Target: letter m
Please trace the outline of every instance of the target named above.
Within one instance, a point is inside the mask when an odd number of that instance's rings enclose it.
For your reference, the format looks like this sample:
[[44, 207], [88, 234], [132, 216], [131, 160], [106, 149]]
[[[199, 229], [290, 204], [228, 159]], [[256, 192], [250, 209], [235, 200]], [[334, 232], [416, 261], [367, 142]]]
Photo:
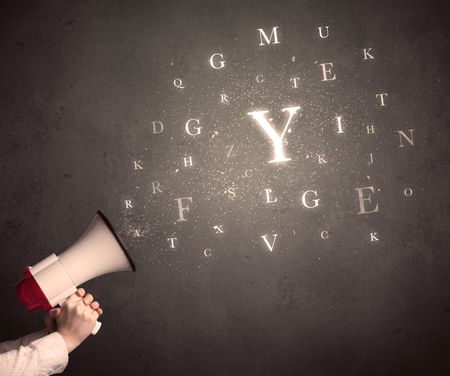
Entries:
[[[264, 44], [264, 40], [265, 40], [267, 44], [281, 44], [280, 43], [278, 39], [278, 35], [277, 32], [278, 26], [274, 27], [273, 27], [269, 37], [267, 35], [263, 29], [257, 29], [259, 32], [260, 39], [260, 43], [259, 46], [263, 46]], [[273, 38], [274, 42], [272, 43], [272, 40]]]

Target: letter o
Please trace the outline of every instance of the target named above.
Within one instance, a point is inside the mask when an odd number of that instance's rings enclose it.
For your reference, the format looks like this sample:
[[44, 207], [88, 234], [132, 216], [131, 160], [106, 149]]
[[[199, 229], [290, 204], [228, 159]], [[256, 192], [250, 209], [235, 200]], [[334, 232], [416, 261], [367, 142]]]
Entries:
[[405, 188], [404, 191], [404, 195], [407, 197], [411, 197], [413, 193], [412, 189], [408, 187], [409, 188]]

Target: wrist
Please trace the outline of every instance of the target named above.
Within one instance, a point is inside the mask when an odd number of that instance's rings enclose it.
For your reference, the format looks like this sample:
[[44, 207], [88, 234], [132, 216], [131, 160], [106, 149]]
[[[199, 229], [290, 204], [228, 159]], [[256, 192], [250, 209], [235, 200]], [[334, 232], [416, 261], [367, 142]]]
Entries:
[[58, 331], [59, 335], [60, 334], [64, 341], [66, 345], [68, 353], [72, 352], [74, 349], [80, 345], [80, 341], [79, 341], [71, 336], [60, 332]]

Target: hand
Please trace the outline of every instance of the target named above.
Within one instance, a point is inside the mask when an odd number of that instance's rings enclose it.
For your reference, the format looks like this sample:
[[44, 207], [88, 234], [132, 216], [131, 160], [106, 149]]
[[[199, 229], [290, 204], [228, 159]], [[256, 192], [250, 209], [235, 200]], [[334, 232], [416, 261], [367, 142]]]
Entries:
[[[45, 313], [44, 322], [46, 326], [49, 334], [57, 330], [56, 318], [61, 312], [60, 307], [56, 307]], [[103, 312], [99, 305], [97, 301], [90, 303], [91, 308], [96, 310], [100, 316]], [[77, 295], [81, 297], [85, 295], [85, 290], [81, 288], [76, 291]], [[91, 294], [89, 294], [83, 298], [85, 298], [85, 305], [93, 298]]]
[[60, 313], [60, 308], [58, 307], [50, 310], [51, 311], [46, 312], [44, 318], [44, 322], [47, 328], [47, 330], [49, 334], [57, 330], [56, 318]]
[[90, 293], [86, 294], [84, 289], [79, 288], [76, 293], [67, 298], [62, 307], [49, 311], [49, 323], [53, 316], [56, 323], [57, 331], [63, 338], [65, 342], [69, 353], [81, 344], [90, 334], [95, 325], [97, 319], [103, 312], [98, 303]]

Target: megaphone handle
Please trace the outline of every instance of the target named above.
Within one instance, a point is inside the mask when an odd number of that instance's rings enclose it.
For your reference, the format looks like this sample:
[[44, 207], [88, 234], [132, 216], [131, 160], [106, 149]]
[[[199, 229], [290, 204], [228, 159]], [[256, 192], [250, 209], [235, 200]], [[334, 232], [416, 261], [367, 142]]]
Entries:
[[95, 326], [91, 332], [92, 335], [96, 335], [100, 328], [101, 328], [102, 324], [101, 322], [97, 321], [96, 322]]
[[[96, 321], [96, 323], [94, 327], [91, 332], [92, 335], [96, 335], [100, 329], [102, 325], [102, 323], [98, 321]], [[59, 301], [59, 305], [61, 308], [64, 303], [66, 301], [64, 300], [60, 302]]]

